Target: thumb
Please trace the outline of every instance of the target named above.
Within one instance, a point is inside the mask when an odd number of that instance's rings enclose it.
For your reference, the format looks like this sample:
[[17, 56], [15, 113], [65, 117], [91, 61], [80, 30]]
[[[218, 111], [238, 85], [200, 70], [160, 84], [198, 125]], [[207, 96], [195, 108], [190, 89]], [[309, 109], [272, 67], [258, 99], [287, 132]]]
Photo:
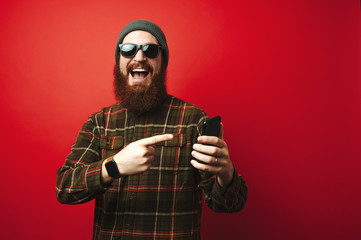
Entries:
[[224, 135], [223, 124], [221, 121], [220, 128], [220, 134], [219, 138], [223, 140], [224, 140]]

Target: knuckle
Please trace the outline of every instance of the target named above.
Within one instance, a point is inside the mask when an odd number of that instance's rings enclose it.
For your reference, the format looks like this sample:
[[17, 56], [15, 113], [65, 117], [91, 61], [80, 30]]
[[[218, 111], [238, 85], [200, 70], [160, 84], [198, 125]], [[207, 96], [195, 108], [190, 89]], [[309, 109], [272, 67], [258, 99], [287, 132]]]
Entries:
[[142, 158], [142, 163], [146, 165], [151, 163], [154, 158], [153, 156], [146, 156]]
[[210, 162], [209, 158], [205, 157], [206, 158], [200, 158], [201, 161], [207, 164], [211, 163]]
[[208, 171], [208, 167], [206, 165], [202, 164], [201, 163], [200, 170], [204, 171]]
[[227, 145], [224, 140], [223, 140], [219, 138], [218, 137], [217, 144], [218, 146], [222, 147], [226, 147]]
[[217, 148], [213, 148], [211, 151], [211, 155], [217, 155], [219, 152]]

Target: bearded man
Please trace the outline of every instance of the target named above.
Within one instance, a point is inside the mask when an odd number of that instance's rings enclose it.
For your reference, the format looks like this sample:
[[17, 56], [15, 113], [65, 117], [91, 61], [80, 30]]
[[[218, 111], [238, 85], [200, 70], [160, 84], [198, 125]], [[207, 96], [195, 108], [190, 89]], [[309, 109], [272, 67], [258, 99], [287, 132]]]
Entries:
[[200, 239], [200, 225], [202, 206], [202, 195], [208, 207], [217, 212], [237, 212], [243, 208], [247, 198], [247, 187], [244, 180], [237, 172], [229, 156], [227, 145], [223, 139], [223, 126], [219, 137], [201, 136], [203, 121], [208, 118], [202, 109], [168, 94], [165, 85], [166, 70], [168, 65], [169, 51], [164, 33], [156, 24], [145, 20], [137, 20], [130, 23], [121, 31], [116, 45], [114, 75], [115, 94], [119, 102], [92, 115], [83, 126], [63, 166], [58, 169], [56, 193], [58, 201], [65, 204], [79, 204], [95, 199], [95, 208], [93, 234], [93, 239]]

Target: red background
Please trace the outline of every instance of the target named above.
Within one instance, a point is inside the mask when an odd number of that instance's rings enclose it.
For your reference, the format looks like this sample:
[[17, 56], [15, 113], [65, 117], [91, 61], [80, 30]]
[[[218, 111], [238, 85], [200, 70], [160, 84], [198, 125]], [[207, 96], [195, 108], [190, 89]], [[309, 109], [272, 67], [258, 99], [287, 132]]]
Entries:
[[168, 70], [168, 89], [170, 93], [200, 106], [211, 116], [218, 114], [222, 116], [225, 127], [225, 138], [229, 146], [234, 164], [247, 181], [249, 188], [249, 198], [244, 211], [234, 214], [214, 213], [204, 208], [202, 231], [204, 239], [361, 239], [360, 173], [361, 167], [361, 25], [360, 2], [356, 0], [304, 0], [300, 1], [278, 0], [255, 0], [205, 1], [198, 0], [92, 1], [0, 0], [0, 48], [1, 168], [0, 181], [1, 239], [90, 239], [92, 234], [93, 203], [74, 206], [62, 205], [55, 198], [56, 170], [62, 165], [81, 126], [90, 114], [115, 102], [112, 86], [115, 42], [120, 31], [128, 21], [140, 18], [149, 19], [159, 24], [166, 34], [170, 50], [170, 60]]

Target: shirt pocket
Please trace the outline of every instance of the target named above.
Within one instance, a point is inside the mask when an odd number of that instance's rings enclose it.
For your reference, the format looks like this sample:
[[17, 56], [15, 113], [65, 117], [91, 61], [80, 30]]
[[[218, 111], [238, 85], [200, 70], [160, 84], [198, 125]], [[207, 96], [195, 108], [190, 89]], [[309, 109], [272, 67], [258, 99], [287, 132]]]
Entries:
[[100, 143], [100, 144], [102, 159], [105, 159], [117, 153], [122, 149], [124, 148], [124, 138], [121, 136], [101, 136]]
[[[193, 181], [194, 169], [192, 165], [191, 167], [190, 161], [192, 158], [191, 153], [192, 149], [192, 145], [190, 141], [185, 134], [174, 134], [173, 140], [157, 143], [156, 146], [156, 157], [153, 166], [160, 170], [162, 175], [162, 179], [170, 183], [174, 182], [174, 179], [179, 179], [179, 184], [189, 184]], [[162, 159], [162, 161], [159, 160]]]

